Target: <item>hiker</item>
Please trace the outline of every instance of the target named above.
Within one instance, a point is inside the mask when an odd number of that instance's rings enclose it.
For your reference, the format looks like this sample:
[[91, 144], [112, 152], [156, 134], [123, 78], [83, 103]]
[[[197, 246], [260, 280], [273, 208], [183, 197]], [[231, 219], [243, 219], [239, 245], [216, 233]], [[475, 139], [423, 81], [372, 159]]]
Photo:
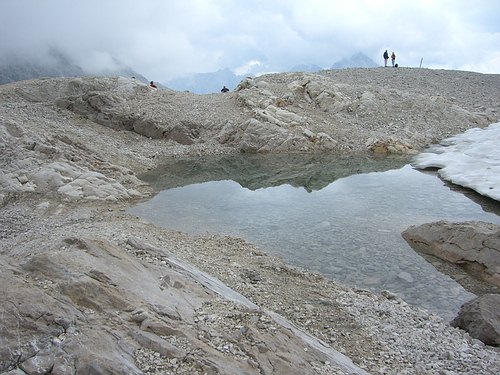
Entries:
[[387, 67], [387, 63], [389, 58], [388, 50], [386, 49], [383, 55], [384, 61], [384, 66]]
[[154, 84], [154, 81], [151, 81], [150, 83], [150, 87], [155, 88], [157, 88], [157, 85]]
[[394, 50], [391, 55], [392, 68], [393, 67], [395, 67], [395, 62], [396, 56]]
[[225, 93], [229, 91], [229, 89], [224, 85], [222, 89], [221, 90], [222, 93]]

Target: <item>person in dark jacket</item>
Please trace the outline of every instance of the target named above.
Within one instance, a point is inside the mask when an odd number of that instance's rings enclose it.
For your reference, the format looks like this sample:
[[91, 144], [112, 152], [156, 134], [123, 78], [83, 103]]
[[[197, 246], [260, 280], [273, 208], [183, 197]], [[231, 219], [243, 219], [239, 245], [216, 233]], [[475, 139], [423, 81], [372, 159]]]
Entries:
[[384, 55], [383, 53], [384, 62], [384, 66], [387, 67], [387, 63], [389, 58], [388, 50], [385, 50]]

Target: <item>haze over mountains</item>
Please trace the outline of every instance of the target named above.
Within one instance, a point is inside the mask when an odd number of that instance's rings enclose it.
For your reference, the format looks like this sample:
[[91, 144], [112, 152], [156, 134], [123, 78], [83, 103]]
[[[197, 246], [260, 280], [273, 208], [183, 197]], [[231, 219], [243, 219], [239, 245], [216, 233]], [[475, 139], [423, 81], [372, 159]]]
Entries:
[[[199, 94], [205, 94], [219, 92], [223, 85], [227, 86], [231, 90], [235, 89], [242, 79], [248, 76], [254, 76], [253, 74], [241, 75], [234, 74], [231, 70], [226, 68], [216, 72], [193, 74], [188, 76], [175, 79], [164, 83], [167, 87], [180, 91], [188, 91]], [[321, 70], [328, 69], [359, 68], [371, 68], [380, 66], [363, 53], [359, 52], [348, 58], [344, 58], [335, 62], [330, 68], [324, 68], [314, 64], [303, 64], [292, 67], [289, 72], [317, 72]]]
[[[64, 53], [56, 49], [50, 49], [47, 58], [34, 60], [12, 57], [3, 59], [0, 63], [0, 84], [30, 79], [46, 77], [106, 76], [115, 76], [134, 77], [142, 82], [157, 81], [152, 77], [145, 77], [117, 59], [113, 59], [112, 63], [107, 67], [91, 71], [85, 69], [69, 59]], [[197, 73], [182, 77], [176, 78], [166, 82], [160, 82], [161, 85], [179, 91], [187, 91], [198, 94], [218, 93], [224, 85], [233, 91], [244, 78], [256, 76], [252, 72], [242, 75], [236, 74], [228, 68], [223, 68], [215, 72]], [[343, 58], [337, 61], [330, 67], [324, 67], [314, 64], [304, 64], [293, 66], [288, 72], [317, 72], [324, 69], [363, 68], [371, 68], [380, 66], [363, 53], [359, 52], [348, 58]]]
[[55, 49], [50, 49], [47, 55], [42, 58], [26, 58], [13, 56], [5, 57], [0, 61], [0, 84], [44, 77], [66, 77], [89, 76], [115, 76], [134, 77], [143, 82], [149, 82], [146, 78], [115, 58], [108, 66], [100, 69], [91, 71], [83, 68], [71, 60], [66, 54], [59, 50]]

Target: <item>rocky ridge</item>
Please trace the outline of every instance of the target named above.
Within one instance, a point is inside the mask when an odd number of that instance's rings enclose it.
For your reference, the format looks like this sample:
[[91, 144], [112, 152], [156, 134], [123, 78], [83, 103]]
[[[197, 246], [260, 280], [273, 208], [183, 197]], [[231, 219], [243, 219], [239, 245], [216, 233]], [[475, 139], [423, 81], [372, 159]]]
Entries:
[[270, 75], [243, 81], [234, 93], [201, 96], [151, 88], [132, 79], [76, 78], [26, 81], [0, 86], [0, 186], [1, 290], [4, 300], [0, 322], [0, 372], [11, 374], [234, 374], [365, 374], [495, 374], [500, 368], [500, 354], [434, 315], [411, 307], [388, 291], [380, 295], [339, 285], [321, 276], [292, 267], [239, 239], [212, 236], [194, 237], [156, 227], [125, 213], [131, 202], [150, 196], [151, 188], [135, 176], [161, 163], [162, 158], [190, 155], [242, 152], [417, 152], [430, 143], [470, 128], [499, 120], [500, 77], [461, 72], [379, 68], [305, 74], [297, 73]]

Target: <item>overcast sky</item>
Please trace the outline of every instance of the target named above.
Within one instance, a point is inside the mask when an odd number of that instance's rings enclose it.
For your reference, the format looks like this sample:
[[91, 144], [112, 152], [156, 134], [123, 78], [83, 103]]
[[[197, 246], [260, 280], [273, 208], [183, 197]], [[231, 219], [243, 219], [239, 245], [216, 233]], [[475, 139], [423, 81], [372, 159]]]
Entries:
[[38, 56], [50, 46], [65, 52], [84, 68], [97, 69], [110, 63], [113, 56], [150, 79], [161, 82], [190, 73], [212, 72], [224, 68], [229, 68], [238, 74], [284, 71], [298, 64], [315, 64], [327, 68], [340, 59], [362, 52], [378, 63], [383, 64], [382, 55], [384, 50], [395, 51], [400, 66], [418, 67], [423, 57], [423, 67], [468, 70], [486, 73], [500, 73], [500, 0], [229, 0], [0, 0], [0, 57], [29, 54]]

